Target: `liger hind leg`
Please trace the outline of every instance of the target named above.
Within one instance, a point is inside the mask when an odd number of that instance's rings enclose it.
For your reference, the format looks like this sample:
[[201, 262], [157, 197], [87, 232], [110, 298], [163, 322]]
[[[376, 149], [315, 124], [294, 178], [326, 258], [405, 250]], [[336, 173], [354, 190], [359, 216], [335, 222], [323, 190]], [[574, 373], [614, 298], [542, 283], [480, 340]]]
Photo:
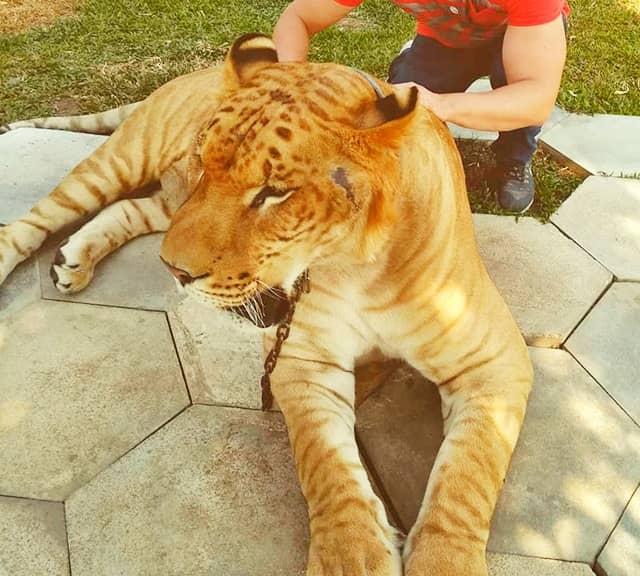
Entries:
[[402, 576], [402, 565], [395, 531], [388, 523], [383, 505], [374, 493], [360, 459], [355, 439], [354, 390], [353, 374], [326, 363], [318, 363], [281, 357], [274, 373], [273, 392], [285, 417], [303, 493], [308, 503], [311, 535], [307, 576]]
[[167, 231], [171, 218], [177, 209], [177, 204], [166, 199], [163, 191], [159, 190], [148, 198], [122, 200], [108, 207], [77, 231], [58, 249], [50, 272], [56, 288], [63, 293], [75, 293], [86, 287], [93, 278], [95, 267], [103, 258], [130, 240], [144, 234]]
[[503, 484], [524, 416], [531, 380], [531, 373], [525, 348], [524, 354], [510, 361], [489, 363], [476, 370], [463, 371], [461, 375], [442, 383], [439, 387], [445, 421], [445, 437], [430, 476], [426, 492], [418, 518], [408, 537], [405, 548], [406, 576], [487, 576], [486, 549], [490, 524], [497, 499]]

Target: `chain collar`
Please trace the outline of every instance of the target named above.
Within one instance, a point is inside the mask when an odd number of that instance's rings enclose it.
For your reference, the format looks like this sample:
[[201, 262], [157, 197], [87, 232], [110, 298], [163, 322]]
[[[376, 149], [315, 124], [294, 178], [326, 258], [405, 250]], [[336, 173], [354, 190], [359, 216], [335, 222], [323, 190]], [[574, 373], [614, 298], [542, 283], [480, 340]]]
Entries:
[[308, 270], [306, 270], [295, 280], [289, 300], [289, 308], [287, 314], [277, 327], [275, 343], [265, 359], [264, 366], [264, 373], [261, 379], [262, 399], [262, 410], [268, 410], [272, 408], [273, 400], [270, 377], [276, 365], [283, 343], [289, 336], [291, 324], [297, 303], [302, 295], [310, 291], [310, 282]]

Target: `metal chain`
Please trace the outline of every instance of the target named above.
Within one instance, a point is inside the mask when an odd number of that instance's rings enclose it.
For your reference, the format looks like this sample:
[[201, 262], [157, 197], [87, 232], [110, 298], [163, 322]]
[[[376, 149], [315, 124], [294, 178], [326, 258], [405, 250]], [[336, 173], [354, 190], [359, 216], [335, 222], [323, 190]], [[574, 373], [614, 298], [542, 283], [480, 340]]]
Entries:
[[289, 308], [285, 317], [277, 327], [275, 343], [265, 359], [264, 366], [264, 373], [261, 379], [262, 399], [262, 410], [268, 410], [272, 408], [273, 400], [270, 377], [275, 368], [284, 341], [288, 338], [296, 305], [303, 293], [308, 293], [310, 290], [310, 282], [308, 270], [306, 270], [295, 280], [289, 300]]

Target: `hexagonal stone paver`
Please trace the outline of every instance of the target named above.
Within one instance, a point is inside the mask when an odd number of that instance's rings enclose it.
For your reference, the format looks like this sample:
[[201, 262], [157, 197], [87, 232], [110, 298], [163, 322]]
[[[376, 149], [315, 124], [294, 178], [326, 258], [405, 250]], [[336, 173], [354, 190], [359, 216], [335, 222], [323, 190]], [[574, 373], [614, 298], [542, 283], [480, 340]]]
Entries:
[[592, 176], [583, 182], [551, 218], [552, 222], [622, 280], [640, 280], [640, 180]]
[[640, 395], [637, 390], [640, 379], [640, 358], [638, 354], [640, 347], [640, 284], [630, 283], [614, 283], [612, 286], [567, 341], [566, 347], [601, 385], [623, 408], [636, 422], [640, 424]]
[[166, 310], [173, 304], [180, 300], [173, 277], [162, 263], [159, 256], [163, 234], [152, 234], [135, 239], [121, 247], [98, 264], [93, 280], [85, 289], [75, 294], [64, 295], [55, 288], [49, 274], [49, 270], [54, 259], [59, 240], [51, 242], [38, 253], [37, 257], [39, 265], [43, 297], [56, 300], [100, 304], [152, 310]]
[[541, 135], [540, 139], [546, 147], [571, 163], [592, 174], [600, 174], [617, 176], [638, 174], [640, 170], [640, 116], [606, 115], [602, 114], [590, 115], [573, 114], [557, 124], [550, 130]]
[[66, 505], [72, 572], [74, 576], [94, 576], [102, 574], [125, 574], [129, 576], [198, 576], [203, 575], [246, 576], [295, 576], [304, 574], [308, 540], [306, 507], [298, 486], [283, 419], [281, 414], [207, 406], [193, 406], [71, 496]]
[[477, 214], [473, 218], [480, 252], [489, 273], [504, 298], [529, 345], [548, 347], [558, 347], [570, 333], [611, 281], [611, 274], [576, 245], [565, 237], [551, 224], [544, 225], [532, 218], [518, 218]]
[[383, 484], [391, 488], [388, 493], [393, 508], [397, 514], [404, 530], [408, 530], [414, 522], [426, 488], [427, 480], [443, 437], [443, 428], [439, 396], [436, 387], [406, 365], [394, 372], [385, 383], [369, 397], [357, 411], [356, 429], [361, 447], [365, 450]]
[[[526, 419], [494, 517], [489, 545], [490, 551], [591, 563], [606, 540], [640, 480], [640, 430], [589, 375], [565, 351], [529, 348], [535, 371], [535, 383], [530, 399]], [[366, 446], [371, 463], [396, 509], [401, 512], [407, 529], [417, 514], [423, 496], [416, 487], [421, 486], [438, 449], [435, 439], [439, 414], [439, 402], [435, 393], [429, 398], [422, 381], [411, 384], [402, 383], [403, 389], [392, 391], [390, 386], [381, 390], [382, 400], [374, 395], [362, 406], [359, 418], [365, 417], [365, 427], [378, 427], [376, 434]], [[367, 404], [373, 400], [384, 404], [384, 412], [367, 421]], [[438, 407], [425, 405], [429, 400]]]
[[260, 380], [263, 373], [263, 333], [247, 321], [233, 315], [208, 308], [187, 297], [169, 312], [169, 318], [191, 395], [195, 403], [210, 404], [254, 408], [261, 408], [261, 395]]
[[36, 501], [0, 496], [0, 576], [33, 576], [37, 575], [56, 576], [69, 576], [68, 556], [63, 504], [54, 502]]
[[68, 172], [100, 145], [106, 138], [102, 136], [52, 130], [20, 128], [0, 136], [0, 181], [2, 185], [0, 192], [0, 222], [6, 224], [23, 215], [38, 200], [49, 194]]
[[594, 574], [588, 565], [582, 563], [566, 562], [544, 559], [510, 555], [498, 554], [488, 554], [487, 557], [489, 569], [489, 576], [593, 576]]
[[635, 493], [620, 522], [616, 527], [600, 556], [597, 563], [602, 574], [609, 576], [637, 576], [640, 572], [640, 489]]
[[640, 480], [640, 430], [589, 375], [565, 351], [530, 349], [535, 372], [535, 383], [530, 399], [525, 423], [493, 521], [489, 549], [496, 551], [591, 563], [606, 540]]
[[16, 267], [16, 268], [0, 287], [0, 320], [17, 311], [27, 305], [39, 299], [41, 295], [38, 268], [34, 259], [29, 259]]
[[0, 355], [0, 494], [47, 499], [63, 499], [189, 404], [188, 398], [164, 314], [66, 303], [41, 301], [0, 322], [0, 330], [5, 333]]

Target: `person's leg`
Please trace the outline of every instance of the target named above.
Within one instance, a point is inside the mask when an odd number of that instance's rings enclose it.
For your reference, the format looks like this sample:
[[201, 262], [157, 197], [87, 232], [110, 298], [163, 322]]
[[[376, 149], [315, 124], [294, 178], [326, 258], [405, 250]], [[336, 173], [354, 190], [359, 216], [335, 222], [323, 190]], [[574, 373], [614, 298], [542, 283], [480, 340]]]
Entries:
[[[523, 213], [532, 205], [535, 195], [535, 186], [531, 166], [531, 158], [537, 147], [536, 137], [540, 130], [541, 126], [531, 126], [510, 131], [500, 132], [498, 139], [492, 144], [496, 157], [496, 170], [493, 184], [496, 197], [499, 204], [504, 210], [514, 213]], [[503, 36], [492, 42], [492, 58], [490, 74], [490, 79], [493, 90], [507, 84], [502, 55]]]
[[393, 84], [405, 82], [415, 82], [436, 93], [445, 93], [464, 92], [475, 79], [482, 75], [478, 70], [478, 63], [473, 50], [452, 48], [443, 45], [431, 38], [418, 35], [413, 41], [410, 47], [402, 51], [392, 62], [389, 69], [389, 82]]
[[[500, 133], [499, 137], [493, 145], [497, 160], [501, 165], [528, 164], [537, 147], [536, 138], [542, 126], [530, 126], [519, 129]], [[490, 80], [493, 89], [505, 86], [507, 82], [502, 57], [503, 35], [494, 41], [491, 48], [491, 63]], [[565, 35], [567, 28], [567, 23], [565, 19]]]
[[[484, 46], [465, 49], [449, 48], [430, 38], [418, 35], [409, 48], [402, 51], [392, 62], [389, 71], [389, 83], [416, 82], [434, 92], [443, 93], [464, 92], [474, 80], [489, 73], [493, 88], [507, 84], [502, 61], [502, 37]], [[495, 183], [497, 200], [502, 208], [511, 212], [519, 213], [527, 210], [533, 201], [535, 191], [530, 164], [530, 160], [536, 146], [535, 137], [540, 127], [531, 127], [501, 134], [495, 144], [498, 163], [497, 177]]]
[[[537, 147], [536, 137], [541, 130], [541, 126], [531, 126], [505, 132], [500, 132], [498, 139], [493, 144], [497, 162], [502, 165], [525, 164], [529, 162]], [[506, 85], [507, 81], [503, 63], [502, 52], [503, 36], [493, 42], [490, 77], [491, 87], [495, 89]]]
[[[496, 155], [497, 167], [494, 185], [497, 198], [502, 208], [511, 212], [521, 213], [527, 210], [533, 202], [535, 194], [535, 186], [531, 166], [531, 158], [537, 147], [536, 138], [542, 126], [530, 126], [507, 132], [501, 132], [493, 147]], [[490, 76], [492, 87], [496, 89], [507, 84], [502, 55], [503, 36], [494, 42], [492, 46], [492, 60]]]

